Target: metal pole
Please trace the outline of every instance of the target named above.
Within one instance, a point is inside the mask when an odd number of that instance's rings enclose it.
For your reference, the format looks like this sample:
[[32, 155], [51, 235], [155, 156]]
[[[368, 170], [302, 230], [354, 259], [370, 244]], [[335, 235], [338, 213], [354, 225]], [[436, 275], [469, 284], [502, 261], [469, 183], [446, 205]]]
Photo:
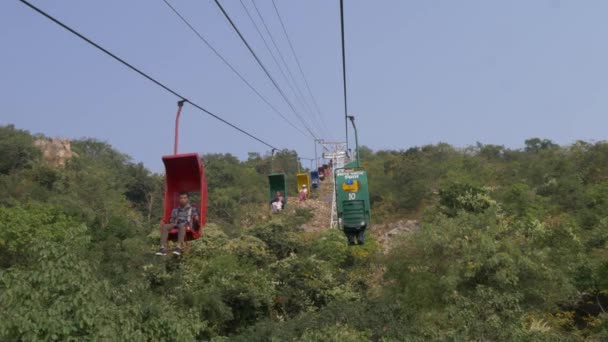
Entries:
[[177, 102], [178, 108], [178, 110], [176, 116], [175, 126], [174, 145], [174, 154], [177, 154], [178, 149], [179, 129], [179, 121], [181, 113], [182, 108], [185, 101], [186, 100], [181, 100]]
[[317, 149], [317, 140], [314, 140], [314, 145], [315, 161], [315, 170], [319, 169], [318, 168], [318, 164]]
[[355, 120], [354, 116], [348, 116], [348, 120], [349, 118], [351, 122], [352, 123], [355, 135], [355, 145], [356, 163], [357, 167], [360, 167], [359, 149], [358, 140], [358, 134], [357, 129], [355, 124]]
[[342, 56], [343, 76], [344, 102], [345, 123], [346, 141], [347, 151], [348, 149], [348, 119], [347, 98], [346, 75], [345, 53], [344, 20], [344, 11], [343, 0], [340, 0], [340, 7], [341, 29]]
[[274, 154], [276, 150], [276, 149], [273, 148], [271, 152], [271, 156], [270, 169], [270, 173], [271, 175], [274, 171]]

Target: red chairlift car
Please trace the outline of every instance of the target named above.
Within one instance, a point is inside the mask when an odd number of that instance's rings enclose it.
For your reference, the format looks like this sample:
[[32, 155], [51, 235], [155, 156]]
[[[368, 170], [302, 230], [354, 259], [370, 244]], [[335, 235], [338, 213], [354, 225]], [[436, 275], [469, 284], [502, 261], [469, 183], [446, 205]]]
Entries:
[[[208, 196], [207, 191], [207, 183], [203, 164], [200, 157], [197, 153], [178, 154], [178, 136], [179, 120], [182, 107], [185, 100], [178, 101], [178, 109], [176, 117], [175, 131], [174, 154], [161, 157], [165, 167], [165, 185], [164, 208], [164, 216], [161, 220], [161, 225], [169, 222], [172, 209], [179, 207], [179, 194], [183, 192], [188, 192], [195, 201], [190, 204], [199, 210], [200, 217], [198, 222], [193, 222], [192, 226], [186, 228], [186, 232], [185, 241], [195, 240], [201, 237], [203, 228], [206, 222]], [[177, 241], [179, 229], [175, 228], [170, 231], [169, 236], [169, 241]]]
[[320, 180], [323, 181], [325, 180], [325, 168], [322, 166], [318, 167], [317, 169], [319, 177]]

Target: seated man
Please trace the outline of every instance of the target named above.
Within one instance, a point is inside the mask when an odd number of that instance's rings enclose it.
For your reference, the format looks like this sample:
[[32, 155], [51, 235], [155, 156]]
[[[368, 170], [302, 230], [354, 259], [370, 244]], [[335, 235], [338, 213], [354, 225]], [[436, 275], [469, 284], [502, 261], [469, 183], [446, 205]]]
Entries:
[[273, 213], [277, 213], [281, 211], [283, 208], [285, 204], [285, 200], [280, 191], [277, 191], [275, 195], [275, 196], [271, 202], [271, 206], [272, 210]]
[[159, 251], [155, 255], [163, 256], [167, 254], [166, 250], [169, 233], [173, 228], [178, 228], [178, 241], [176, 249], [172, 253], [176, 255], [181, 255], [187, 227], [192, 227], [194, 222], [199, 222], [199, 215], [198, 210], [189, 204], [189, 194], [184, 192], [179, 194], [179, 207], [172, 210], [171, 214], [170, 223], [164, 224], [161, 228], [161, 246]]

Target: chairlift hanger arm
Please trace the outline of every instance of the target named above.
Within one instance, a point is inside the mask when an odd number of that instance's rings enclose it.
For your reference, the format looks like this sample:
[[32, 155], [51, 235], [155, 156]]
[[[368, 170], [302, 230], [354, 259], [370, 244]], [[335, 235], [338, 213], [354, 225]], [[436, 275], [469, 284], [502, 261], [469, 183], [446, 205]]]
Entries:
[[182, 100], [177, 101], [178, 109], [176, 116], [175, 124], [174, 145], [174, 154], [178, 154], [178, 150], [179, 130], [179, 121], [181, 113], [182, 108], [185, 102], [187, 102], [187, 99], [182, 99]]

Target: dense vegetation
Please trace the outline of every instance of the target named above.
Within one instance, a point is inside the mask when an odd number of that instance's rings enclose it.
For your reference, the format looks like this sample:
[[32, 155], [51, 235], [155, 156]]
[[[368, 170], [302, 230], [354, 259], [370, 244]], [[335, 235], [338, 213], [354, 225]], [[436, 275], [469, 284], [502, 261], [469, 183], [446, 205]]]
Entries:
[[[72, 142], [76, 154], [63, 169], [45, 164], [31, 134], [8, 125], [0, 128], [0, 274], [0, 340], [112, 340], [138, 341], [161, 340], [267, 341], [538, 340], [602, 340], [608, 337], [607, 294], [608, 280], [608, 143], [578, 143], [563, 148], [547, 140], [529, 139], [521, 151], [483, 144], [461, 150], [442, 143], [400, 151], [362, 150], [361, 154], [368, 167], [375, 222], [391, 222], [402, 217], [419, 218], [421, 229], [394, 241], [388, 253], [372, 239], [363, 247], [348, 247], [341, 232], [306, 233], [299, 228], [311, 215], [303, 209], [292, 214], [270, 217], [265, 209], [267, 195], [265, 174], [271, 170], [269, 157], [252, 153], [246, 162], [229, 155], [204, 155], [209, 185], [209, 221], [204, 238], [190, 244], [192, 249], [182, 259], [153, 257], [158, 244], [158, 219], [161, 214], [163, 179], [102, 142], [87, 139]], [[274, 166], [287, 171], [292, 181], [296, 166], [294, 152], [281, 151]]]

